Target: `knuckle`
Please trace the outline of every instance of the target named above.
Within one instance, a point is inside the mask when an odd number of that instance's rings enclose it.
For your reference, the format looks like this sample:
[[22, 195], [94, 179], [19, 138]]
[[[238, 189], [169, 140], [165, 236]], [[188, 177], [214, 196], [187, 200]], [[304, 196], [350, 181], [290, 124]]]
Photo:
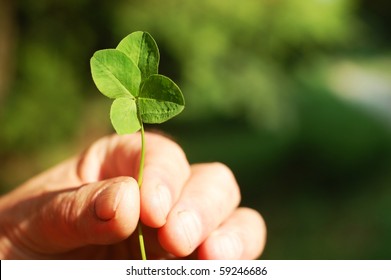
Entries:
[[[188, 177], [190, 173], [190, 167], [185, 153], [179, 144], [167, 137], [163, 135], [154, 133], [149, 133], [145, 140], [149, 141], [148, 145], [146, 162], [148, 162], [150, 167], [156, 165], [156, 169], [161, 169], [161, 167], [165, 167], [165, 169], [171, 172], [180, 172], [182, 176], [180, 177]], [[148, 157], [148, 153], [150, 155], [154, 155], [154, 157]], [[175, 173], [170, 175], [176, 175]]]
[[219, 175], [224, 178], [233, 178], [234, 176], [232, 171], [226, 164], [219, 162], [215, 162], [211, 163], [211, 165], [212, 169], [213, 168], [216, 175]]
[[223, 187], [225, 188], [225, 192], [227, 192], [228, 196], [232, 197], [238, 203], [240, 202], [241, 198], [240, 189], [236, 180], [233, 172], [226, 164], [219, 162], [213, 162], [215, 163], [211, 163], [211, 167], [213, 170], [213, 174], [218, 177], [219, 181], [221, 182]]

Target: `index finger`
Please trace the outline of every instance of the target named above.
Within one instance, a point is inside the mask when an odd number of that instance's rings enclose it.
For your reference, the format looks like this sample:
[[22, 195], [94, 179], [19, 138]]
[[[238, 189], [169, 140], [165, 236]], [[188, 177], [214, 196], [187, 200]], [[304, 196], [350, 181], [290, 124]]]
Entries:
[[146, 135], [146, 151], [143, 183], [141, 189], [141, 206], [140, 212], [141, 220], [147, 225], [153, 227], [160, 227], [164, 225], [169, 212], [174, 204], [178, 199], [186, 182], [190, 175], [190, 165], [187, 160], [185, 154], [178, 144], [167, 138], [161, 135], [148, 133]]
[[[141, 190], [141, 220], [147, 225], [153, 227], [159, 227], [164, 224], [169, 211], [178, 198], [187, 179], [190, 173], [190, 166], [183, 151], [178, 144], [164, 136], [154, 133], [145, 132], [145, 160], [143, 184]], [[139, 133], [121, 136], [115, 135], [105, 137], [99, 140], [90, 147], [79, 160], [78, 175], [84, 183], [98, 181], [119, 176], [129, 176], [137, 178], [139, 169], [141, 153], [141, 137]]]

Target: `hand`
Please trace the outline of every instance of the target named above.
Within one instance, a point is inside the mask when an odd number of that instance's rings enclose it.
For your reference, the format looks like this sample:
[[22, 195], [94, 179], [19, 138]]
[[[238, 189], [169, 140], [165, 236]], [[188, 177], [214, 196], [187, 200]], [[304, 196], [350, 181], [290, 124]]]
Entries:
[[100, 139], [81, 155], [73, 158], [33, 178], [11, 192], [0, 198], [0, 258], [5, 259], [124, 259], [140, 258], [139, 246], [136, 228], [140, 217], [142, 222], [148, 259], [196, 258], [203, 259], [250, 259], [258, 257], [262, 251], [265, 243], [266, 231], [265, 225], [260, 215], [252, 209], [238, 207], [240, 196], [239, 188], [231, 171], [221, 163], [210, 163], [189, 165], [184, 153], [178, 145], [170, 140], [157, 134], [147, 133], [144, 177], [141, 192], [134, 178], [138, 173], [140, 150], [139, 135], [113, 136]]

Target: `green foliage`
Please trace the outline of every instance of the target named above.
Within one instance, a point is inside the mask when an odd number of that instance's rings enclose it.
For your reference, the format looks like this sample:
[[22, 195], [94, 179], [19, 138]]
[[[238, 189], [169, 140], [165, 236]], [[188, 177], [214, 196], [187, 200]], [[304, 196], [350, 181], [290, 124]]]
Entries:
[[177, 85], [170, 79], [162, 75], [158, 75], [159, 51], [154, 39], [148, 33], [138, 31], [129, 35], [120, 42], [116, 49], [109, 49], [97, 51], [91, 59], [91, 70], [94, 81], [100, 91], [109, 98], [115, 99], [112, 105], [110, 114], [112, 123], [118, 134], [126, 134], [138, 131], [141, 127], [143, 123], [161, 123], [173, 117], [181, 112], [184, 107], [184, 99], [181, 91]]
[[143, 84], [138, 98], [138, 107], [140, 111], [140, 117], [143, 122], [152, 124], [165, 122], [180, 113], [184, 108], [185, 102], [181, 91], [177, 85], [170, 79], [162, 75], [155, 74], [148, 77]]
[[150, 75], [157, 74], [160, 56], [158, 48], [154, 40], [148, 33], [144, 32], [134, 32], [126, 37], [121, 41], [117, 47], [117, 49], [125, 54], [137, 65], [140, 70], [141, 74], [141, 78], [144, 82]]
[[20, 63], [15, 82], [9, 95], [4, 103], [0, 103], [0, 121], [1, 125], [0, 140], [0, 154], [10, 150], [14, 153], [23, 152], [30, 152], [41, 148], [43, 136], [45, 139], [45, 147], [55, 145], [73, 134], [79, 117], [81, 104], [83, 99], [81, 93], [82, 87], [70, 61], [66, 61], [58, 52], [46, 46], [42, 46], [34, 42], [30, 42], [20, 47]]
[[[210, 120], [216, 118], [238, 118], [259, 129], [283, 130], [295, 123], [295, 101], [291, 93], [300, 90], [295, 83], [297, 69], [307, 69], [306, 76], [311, 77], [312, 70], [310, 66], [323, 56], [325, 49], [333, 53], [342, 47], [361, 45], [363, 36], [355, 11], [356, 0], [326, 1], [267, 1], [249, 0], [239, 5], [234, 1], [201, 0], [196, 2], [175, 0], [117, 1], [114, 6], [104, 1], [33, 1], [29, 0], [16, 4], [15, 16], [20, 34], [17, 38], [14, 63], [16, 71], [11, 90], [4, 95], [0, 110], [0, 120], [2, 127], [0, 138], [0, 150], [4, 153], [19, 149], [39, 151], [46, 149], [40, 145], [43, 132], [36, 130], [37, 124], [28, 120], [37, 120], [39, 127], [44, 128], [47, 141], [54, 144], [67, 141], [79, 133], [81, 126], [80, 117], [87, 113], [86, 108], [91, 105], [93, 86], [90, 82], [88, 65], [81, 62], [88, 60], [92, 51], [116, 42], [131, 30], [146, 30], [154, 34], [159, 39], [163, 63], [160, 67], [160, 72], [174, 78], [187, 94], [188, 108], [179, 122]], [[110, 130], [109, 122], [101, 124], [101, 135]], [[52, 113], [40, 108], [53, 108]]]
[[[299, 0], [271, 1], [248, 0], [240, 4], [233, 0], [223, 1], [204, 0], [196, 1], [167, 0], [163, 2], [156, 0], [122, 2], [113, 8], [117, 36], [126, 32], [129, 25], [141, 29], [148, 30], [159, 36], [159, 41], [163, 42], [164, 55], [173, 58], [181, 70], [180, 77], [181, 87], [186, 93], [189, 106], [184, 114], [187, 120], [199, 121], [219, 117], [240, 118], [254, 127], [278, 131], [292, 124], [292, 115], [295, 109], [292, 98], [292, 92], [298, 88], [293, 84], [295, 68], [322, 56], [325, 48], [337, 48], [349, 44], [358, 28], [352, 14], [353, 0], [335, 1], [303, 1]], [[171, 64], [164, 70], [171, 74]]]
[[109, 98], [132, 97], [138, 96], [140, 81], [141, 83], [141, 78], [140, 71], [136, 64], [125, 54], [115, 49], [109, 49], [105, 50], [97, 51], [91, 59], [91, 70], [93, 79], [99, 90]]
[[111, 121], [113, 126], [118, 134], [123, 134], [132, 133], [136, 131], [140, 130], [141, 126], [138, 117], [137, 107], [134, 99], [128, 98], [119, 98], [114, 100], [111, 107], [110, 116]]

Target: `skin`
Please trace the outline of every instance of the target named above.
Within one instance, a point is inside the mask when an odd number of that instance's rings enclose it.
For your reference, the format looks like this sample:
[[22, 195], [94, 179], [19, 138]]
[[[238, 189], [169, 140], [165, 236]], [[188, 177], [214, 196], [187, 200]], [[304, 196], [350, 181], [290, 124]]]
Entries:
[[146, 133], [146, 151], [143, 186], [140, 190], [134, 177], [137, 177], [140, 153], [140, 139], [138, 134], [122, 136], [113, 135], [102, 138], [90, 146], [85, 152], [58, 165], [31, 179], [0, 198], [0, 259], [140, 259], [137, 226], [140, 217], [143, 224], [144, 236], [148, 259], [173, 259], [178, 258], [201, 259], [251, 259], [259, 257], [264, 247], [266, 238], [266, 227], [261, 215], [253, 209], [238, 207], [240, 200], [240, 190], [234, 176], [228, 167], [220, 163], [189, 164], [183, 151], [175, 142], [159, 134]]

